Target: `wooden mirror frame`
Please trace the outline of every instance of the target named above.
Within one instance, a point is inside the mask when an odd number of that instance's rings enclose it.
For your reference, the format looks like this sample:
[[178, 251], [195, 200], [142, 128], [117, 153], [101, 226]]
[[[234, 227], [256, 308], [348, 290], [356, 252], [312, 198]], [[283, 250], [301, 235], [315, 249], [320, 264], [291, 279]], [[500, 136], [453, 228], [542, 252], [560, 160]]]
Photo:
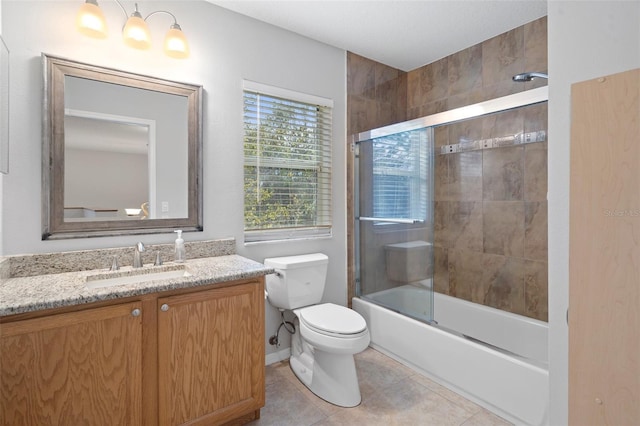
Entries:
[[[82, 63], [48, 55], [42, 53], [44, 84], [43, 113], [42, 192], [42, 240], [161, 233], [174, 229], [186, 231], [202, 231], [202, 225], [202, 86], [176, 82]], [[66, 76], [71, 76], [187, 97], [188, 108], [188, 155], [188, 199], [187, 204], [188, 218], [180, 218], [136, 220], [113, 220], [78, 222], [64, 221], [64, 171], [65, 133], [64, 129], [65, 113], [64, 89]]]

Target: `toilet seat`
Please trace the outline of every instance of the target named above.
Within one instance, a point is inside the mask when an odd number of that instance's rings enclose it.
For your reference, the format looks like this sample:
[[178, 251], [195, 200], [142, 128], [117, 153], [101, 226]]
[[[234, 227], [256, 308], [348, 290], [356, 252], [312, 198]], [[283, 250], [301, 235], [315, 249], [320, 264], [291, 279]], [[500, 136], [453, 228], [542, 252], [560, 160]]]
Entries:
[[295, 312], [301, 322], [302, 322], [310, 329], [318, 333], [330, 336], [342, 338], [350, 338], [359, 336], [368, 329], [366, 322], [362, 316], [356, 312], [348, 308], [338, 305], [330, 303], [315, 305], [297, 310]]

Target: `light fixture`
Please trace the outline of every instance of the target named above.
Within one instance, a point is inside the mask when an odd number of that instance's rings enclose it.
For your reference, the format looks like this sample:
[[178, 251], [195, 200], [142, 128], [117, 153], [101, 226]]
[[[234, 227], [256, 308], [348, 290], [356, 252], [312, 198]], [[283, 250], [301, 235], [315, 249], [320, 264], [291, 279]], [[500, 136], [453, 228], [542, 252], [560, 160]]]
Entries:
[[150, 32], [145, 20], [142, 17], [138, 10], [136, 2], [135, 6], [135, 10], [127, 20], [123, 29], [123, 38], [125, 43], [131, 47], [138, 49], [145, 50], [151, 48], [151, 39]]
[[85, 4], [83, 4], [77, 14], [76, 25], [79, 31], [84, 34], [96, 38], [105, 38], [107, 35], [107, 29], [106, 20], [102, 11], [99, 7], [96, 0], [86, 0]]
[[[129, 16], [125, 9], [119, 0], [114, 0], [121, 8], [127, 19], [122, 31], [124, 42], [129, 46], [138, 49], [149, 49], [151, 45], [151, 37], [146, 21], [154, 14], [162, 13], [170, 15], [174, 21], [166, 34], [164, 42], [164, 51], [166, 55], [174, 58], [183, 59], [189, 57], [190, 52], [188, 43], [186, 38], [174, 15], [167, 11], [161, 10], [152, 12], [143, 19], [136, 2], [134, 12]], [[102, 12], [97, 3], [97, 0], [85, 0], [85, 4], [83, 4], [77, 14], [76, 23], [79, 31], [85, 35], [97, 38], [102, 38], [106, 37], [107, 33], [106, 21]]]
[[166, 55], [180, 59], [187, 58], [190, 53], [188, 43], [185, 36], [180, 27], [176, 21], [170, 28], [165, 37], [164, 44], [164, 50]]

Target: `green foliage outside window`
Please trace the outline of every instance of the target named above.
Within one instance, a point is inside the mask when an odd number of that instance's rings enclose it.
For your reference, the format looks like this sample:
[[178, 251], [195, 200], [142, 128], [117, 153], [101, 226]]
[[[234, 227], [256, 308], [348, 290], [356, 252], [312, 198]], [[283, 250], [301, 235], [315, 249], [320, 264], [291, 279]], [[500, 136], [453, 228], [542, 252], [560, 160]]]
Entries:
[[319, 172], [322, 162], [322, 149], [318, 135], [318, 108], [311, 105], [305, 105], [275, 98], [259, 99], [257, 94], [245, 93], [244, 180], [244, 212], [245, 230], [253, 230], [315, 226], [317, 222]]

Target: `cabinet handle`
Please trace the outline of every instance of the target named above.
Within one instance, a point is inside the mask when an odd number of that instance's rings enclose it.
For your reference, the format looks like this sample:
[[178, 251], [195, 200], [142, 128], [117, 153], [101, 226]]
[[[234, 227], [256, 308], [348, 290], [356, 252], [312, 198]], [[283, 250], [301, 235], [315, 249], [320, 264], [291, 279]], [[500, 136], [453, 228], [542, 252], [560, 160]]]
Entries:
[[168, 304], [163, 304], [160, 309], [161, 309], [161, 311], [165, 312], [169, 310], [169, 308]]
[[133, 310], [132, 309], [131, 315], [135, 317], [136, 317], [140, 316], [141, 312], [141, 309], [137, 308]]

